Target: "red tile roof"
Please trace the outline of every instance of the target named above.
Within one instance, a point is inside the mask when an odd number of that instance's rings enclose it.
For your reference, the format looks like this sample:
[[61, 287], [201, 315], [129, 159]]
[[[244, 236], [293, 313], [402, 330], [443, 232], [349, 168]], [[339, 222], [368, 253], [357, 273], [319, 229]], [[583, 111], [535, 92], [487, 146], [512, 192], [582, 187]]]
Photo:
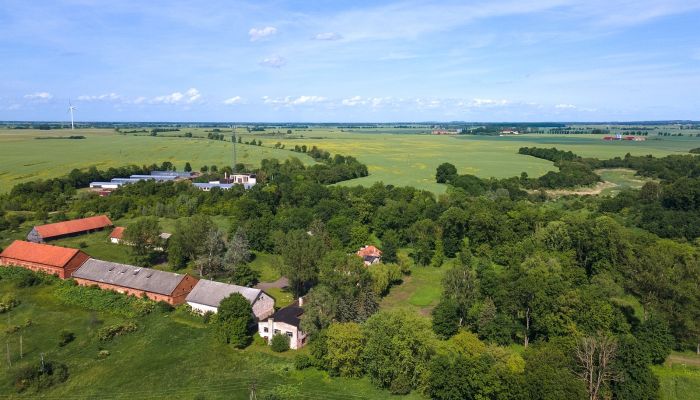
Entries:
[[382, 253], [379, 249], [372, 245], [371, 245], [361, 248], [357, 253], [357, 255], [361, 257], [372, 256], [376, 257], [380, 257]]
[[17, 260], [58, 267], [63, 267], [81, 250], [50, 245], [34, 243], [25, 241], [15, 240], [12, 244], [5, 249], [0, 255], [0, 257], [13, 259]]
[[111, 233], [109, 237], [111, 238], [118, 239], [122, 239], [124, 231], [125, 231], [125, 227], [115, 227], [113, 231]]
[[36, 230], [43, 239], [71, 234], [107, 227], [113, 225], [110, 219], [105, 215], [91, 217], [38, 226], [35, 227]]

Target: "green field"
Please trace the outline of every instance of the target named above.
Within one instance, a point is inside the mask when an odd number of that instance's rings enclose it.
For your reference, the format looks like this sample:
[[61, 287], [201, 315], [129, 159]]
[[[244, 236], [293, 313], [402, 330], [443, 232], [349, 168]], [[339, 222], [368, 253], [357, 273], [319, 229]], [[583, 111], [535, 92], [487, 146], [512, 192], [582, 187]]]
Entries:
[[[188, 161], [196, 171], [203, 165], [223, 166], [232, 164], [232, 143], [198, 138], [161, 137], [121, 135], [110, 129], [88, 129], [40, 131], [36, 130], [14, 130], [0, 129], [0, 149], [2, 149], [2, 161], [0, 165], [0, 192], [7, 192], [16, 183], [43, 178], [49, 178], [66, 175], [74, 168], [86, 168], [93, 165], [101, 169], [131, 164], [144, 165], [169, 161], [181, 170]], [[288, 151], [259, 146], [238, 145], [237, 161], [256, 168], [264, 158], [287, 159], [292, 153]], [[35, 140], [40, 136], [66, 136], [71, 134], [87, 136], [85, 140]], [[295, 155], [307, 164], [313, 163], [312, 159], [305, 155]], [[192, 130], [198, 135], [207, 135], [200, 131]]]
[[[501, 137], [464, 135], [457, 137], [422, 135], [411, 129], [381, 129], [352, 132], [331, 128], [314, 128], [303, 130], [294, 130], [292, 135], [274, 134], [269, 132], [240, 134], [244, 141], [263, 140], [263, 146], [253, 146], [242, 144], [238, 146], [238, 161], [254, 167], [264, 158], [284, 159], [294, 156], [308, 164], [313, 162], [309, 156], [288, 151], [296, 145], [317, 146], [334, 154], [353, 155], [369, 167], [370, 176], [340, 183], [344, 185], [369, 185], [378, 181], [395, 185], [409, 185], [439, 193], [445, 192], [445, 186], [434, 182], [435, 169], [441, 162], [450, 162], [456, 165], [460, 173], [470, 173], [482, 177], [506, 177], [517, 176], [524, 171], [534, 178], [555, 169], [551, 162], [517, 154], [519, 148], [525, 146], [554, 147], [572, 151], [584, 157], [610, 158], [627, 154], [640, 155], [652, 154], [656, 156], [685, 153], [691, 148], [700, 147], [700, 137], [663, 137], [649, 136], [647, 142], [605, 142], [597, 135], [569, 135], [535, 134]], [[41, 131], [37, 130], [0, 130], [0, 146], [3, 150], [3, 161], [0, 165], [0, 192], [8, 191], [14, 184], [29, 180], [66, 175], [72, 168], [83, 168], [94, 165], [100, 168], [130, 164], [143, 165], [167, 160], [182, 168], [185, 162], [190, 162], [196, 171], [203, 165], [231, 165], [232, 147], [230, 140], [222, 142], [198, 138], [178, 138], [171, 135], [190, 131], [196, 136], [206, 136], [205, 129], [184, 129], [180, 132], [163, 134], [168, 136], [120, 135], [109, 129], [90, 129]], [[35, 140], [39, 136], [66, 136], [70, 134], [85, 135], [87, 140]], [[284, 144], [287, 150], [270, 148], [277, 142]]]
[[[374, 388], [367, 379], [331, 378], [325, 373], [314, 370], [296, 371], [293, 366], [294, 351], [281, 354], [273, 353], [266, 345], [254, 344], [244, 350], [237, 350], [217, 342], [213, 336], [213, 330], [202, 323], [200, 319], [182, 311], [167, 313], [156, 312], [150, 315], [132, 320], [138, 327], [138, 331], [107, 342], [100, 342], [95, 334], [100, 327], [125, 322], [123, 318], [59, 304], [53, 295], [53, 287], [45, 286], [17, 289], [9, 282], [0, 280], [0, 294], [13, 293], [22, 303], [0, 318], [0, 340], [3, 344], [3, 356], [0, 371], [0, 398], [30, 398], [59, 399], [82, 398], [138, 399], [154, 398], [191, 399], [249, 399], [251, 383], [256, 382], [259, 398], [266, 393], [274, 392], [285, 398], [357, 399], [362, 398], [385, 399], [392, 398], [387, 391]], [[14, 376], [21, 366], [40, 363], [41, 353], [48, 360], [63, 362], [69, 367], [68, 381], [40, 393], [28, 392], [17, 394], [14, 387]], [[63, 328], [75, 334], [76, 340], [63, 347], [58, 346], [58, 334]], [[13, 333], [7, 332], [8, 326], [23, 325], [27, 319], [31, 319], [31, 325]], [[105, 359], [97, 358], [99, 350], [107, 350], [111, 354]], [[6, 361], [6, 345], [10, 348], [11, 368]], [[21, 359], [19, 343], [21, 335], [23, 346]], [[421, 398], [416, 395], [409, 395], [406, 399]]]
[[663, 365], [653, 367], [652, 369], [659, 379], [661, 387], [661, 398], [665, 400], [677, 400], [696, 399], [700, 390], [700, 356], [692, 353], [673, 353]]

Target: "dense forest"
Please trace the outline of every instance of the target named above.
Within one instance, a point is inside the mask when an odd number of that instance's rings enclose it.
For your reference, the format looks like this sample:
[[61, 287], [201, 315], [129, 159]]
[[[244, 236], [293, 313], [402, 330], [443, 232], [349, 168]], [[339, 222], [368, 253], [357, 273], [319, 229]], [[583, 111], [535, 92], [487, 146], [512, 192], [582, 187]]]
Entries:
[[[112, 218], [180, 217], [167, 252], [172, 269], [195, 264], [205, 276], [230, 276], [244, 284], [256, 280], [249, 270], [224, 268], [221, 263], [236, 254], [225, 254], [215, 263], [204, 255], [215, 245], [219, 252], [242, 243], [252, 251], [280, 254], [283, 263], [280, 272], [289, 278], [294, 295], [306, 295], [303, 328], [312, 335], [309, 354], [296, 357], [297, 368], [319, 368], [338, 376], [367, 376], [377, 385], [398, 394], [418, 390], [434, 399], [657, 399], [660, 385], [648, 366], [662, 362], [672, 350], [700, 350], [700, 262], [697, 239], [700, 233], [700, 158], [690, 155], [659, 158], [627, 156], [609, 160], [582, 159], [572, 153], [543, 149], [521, 149], [521, 153], [553, 160], [560, 170], [537, 178], [481, 179], [471, 175], [459, 175], [453, 165], [443, 164], [436, 170], [436, 180], [449, 186], [444, 195], [378, 183], [368, 187], [330, 186], [326, 184], [367, 175], [367, 167], [352, 158], [315, 151], [321, 163], [307, 168], [298, 160], [264, 160], [256, 171], [260, 184], [250, 189], [199, 191], [186, 182], [140, 182], [122, 187], [107, 198], [79, 190], [90, 181], [148, 171], [154, 166], [71, 172], [66, 178], [20, 184], [0, 197], [0, 229], [14, 229], [26, 218], [51, 221], [107, 212]], [[430, 319], [409, 312], [379, 310], [379, 299], [415, 268], [445, 268], [443, 294]], [[567, 198], [548, 202], [536, 189], [598, 182], [592, 170], [621, 166], [658, 180], [614, 197]], [[374, 243], [384, 250], [383, 264], [366, 268], [357, 257], [347, 255], [361, 246]], [[220, 215], [230, 218], [230, 232], [219, 232], [208, 217]]]

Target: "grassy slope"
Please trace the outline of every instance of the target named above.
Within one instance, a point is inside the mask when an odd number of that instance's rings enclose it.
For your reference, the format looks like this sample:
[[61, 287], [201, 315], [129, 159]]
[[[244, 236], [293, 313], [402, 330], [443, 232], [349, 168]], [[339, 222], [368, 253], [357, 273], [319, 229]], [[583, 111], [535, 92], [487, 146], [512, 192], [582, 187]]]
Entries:
[[[4, 357], [0, 371], [0, 397], [35, 398], [35, 393], [15, 394], [11, 379], [21, 364], [28, 361], [38, 362], [41, 352], [48, 358], [66, 363], [69, 367], [70, 377], [68, 381], [43, 393], [46, 398], [165, 398], [192, 399], [199, 394], [204, 399], [248, 399], [250, 383], [255, 379], [260, 393], [275, 388], [281, 392], [302, 394], [307, 398], [344, 399], [361, 398], [390, 398], [388, 392], [375, 389], [367, 379], [358, 380], [330, 378], [324, 373], [316, 371], [295, 371], [292, 362], [294, 351], [279, 355], [271, 352], [266, 346], [254, 345], [241, 351], [217, 343], [212, 336], [212, 329], [204, 326], [196, 319], [180, 313], [156, 314], [134, 320], [140, 328], [137, 332], [106, 343], [96, 340], [96, 330], [105, 325], [123, 322], [122, 318], [57, 304], [53, 296], [51, 287], [36, 287], [28, 289], [15, 289], [7, 282], [0, 282], [0, 293], [16, 293], [22, 304], [0, 319], [0, 342], [10, 344], [13, 367], [8, 369]], [[58, 333], [62, 328], [76, 333], [76, 340], [63, 348], [57, 347]], [[31, 326], [13, 334], [5, 333], [8, 323], [19, 324], [29, 318], [34, 322]], [[24, 360], [19, 359], [19, 334], [23, 336]], [[103, 348], [112, 354], [107, 358], [99, 361], [97, 354]]]

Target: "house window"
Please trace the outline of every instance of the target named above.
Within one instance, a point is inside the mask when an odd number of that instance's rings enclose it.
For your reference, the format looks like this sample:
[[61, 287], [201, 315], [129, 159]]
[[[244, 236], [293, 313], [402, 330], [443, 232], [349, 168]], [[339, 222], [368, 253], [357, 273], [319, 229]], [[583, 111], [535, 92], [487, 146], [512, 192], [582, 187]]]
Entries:
[[280, 332], [280, 330], [278, 329], [274, 329], [274, 334], [279, 334]]
[[293, 333], [291, 332], [286, 332], [286, 335], [291, 338], [292, 336], [293, 338]]
[[267, 333], [268, 331], [269, 333], [269, 329], [266, 327], [264, 327], [263, 330], [263, 332]]

